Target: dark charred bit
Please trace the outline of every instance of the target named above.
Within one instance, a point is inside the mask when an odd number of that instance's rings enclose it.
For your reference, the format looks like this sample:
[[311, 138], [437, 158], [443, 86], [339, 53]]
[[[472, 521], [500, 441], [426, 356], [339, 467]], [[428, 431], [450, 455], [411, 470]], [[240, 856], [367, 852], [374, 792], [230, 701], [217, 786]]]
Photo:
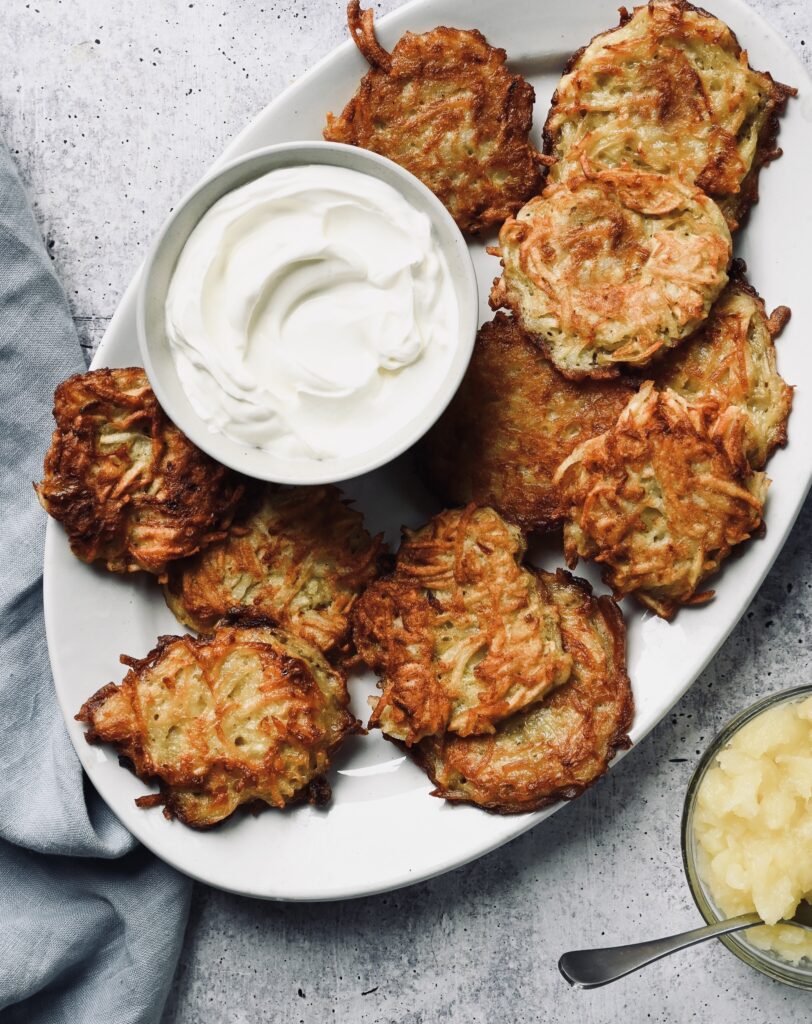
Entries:
[[308, 803], [314, 806], [324, 806], [330, 802], [332, 797], [332, 792], [330, 784], [324, 776], [319, 776], [310, 782], [307, 788], [307, 794], [306, 799]]
[[240, 607], [232, 607], [218, 623], [218, 627], [237, 627], [246, 629], [257, 628], [278, 628], [278, 622], [266, 615], [259, 615], [250, 608]]

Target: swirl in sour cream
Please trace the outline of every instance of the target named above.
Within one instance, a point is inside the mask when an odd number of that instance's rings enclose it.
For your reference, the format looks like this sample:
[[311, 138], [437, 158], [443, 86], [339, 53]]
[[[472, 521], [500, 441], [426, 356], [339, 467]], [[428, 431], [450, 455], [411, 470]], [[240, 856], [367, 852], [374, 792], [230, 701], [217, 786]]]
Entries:
[[459, 316], [449, 268], [426, 215], [413, 207], [392, 186], [360, 172], [327, 164], [277, 169], [224, 196], [208, 210], [189, 237], [174, 271], [166, 301], [166, 329], [179, 377], [196, 412], [215, 430], [237, 441], [291, 460], [321, 460], [362, 453], [388, 440], [410, 422], [439, 390], [457, 345]]

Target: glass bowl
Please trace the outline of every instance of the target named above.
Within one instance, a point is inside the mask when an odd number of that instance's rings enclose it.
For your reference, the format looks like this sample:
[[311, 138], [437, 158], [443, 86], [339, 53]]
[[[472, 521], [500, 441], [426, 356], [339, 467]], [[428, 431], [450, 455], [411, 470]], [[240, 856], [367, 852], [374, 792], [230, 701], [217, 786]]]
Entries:
[[[684, 868], [692, 895], [698, 909], [708, 924], [716, 923], [728, 916], [717, 908], [707, 886], [700, 876], [696, 860], [697, 843], [693, 827], [693, 820], [698, 790], [708, 769], [714, 764], [716, 756], [730, 741], [736, 732], [764, 711], [781, 704], [796, 701], [812, 695], [812, 684], [773, 693], [739, 713], [715, 736], [696, 767], [687, 790], [681, 825], [681, 839]], [[794, 964], [769, 951], [762, 950], [747, 940], [745, 931], [719, 937], [721, 942], [740, 959], [751, 967], [777, 981], [812, 992], [812, 961], [805, 959], [798, 964]]]

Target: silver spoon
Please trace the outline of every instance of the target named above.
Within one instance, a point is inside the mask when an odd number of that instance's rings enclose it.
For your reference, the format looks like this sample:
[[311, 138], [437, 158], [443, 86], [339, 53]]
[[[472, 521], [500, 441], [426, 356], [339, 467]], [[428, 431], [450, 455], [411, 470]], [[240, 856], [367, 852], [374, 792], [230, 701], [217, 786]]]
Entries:
[[[750, 913], [672, 936], [646, 942], [612, 947], [578, 950], [565, 953], [558, 962], [559, 969], [564, 978], [574, 987], [585, 989], [596, 988], [614, 981], [672, 953], [714, 937], [762, 924], [762, 920], [757, 913]], [[796, 925], [812, 931], [812, 904], [802, 900], [794, 916], [784, 923]]]

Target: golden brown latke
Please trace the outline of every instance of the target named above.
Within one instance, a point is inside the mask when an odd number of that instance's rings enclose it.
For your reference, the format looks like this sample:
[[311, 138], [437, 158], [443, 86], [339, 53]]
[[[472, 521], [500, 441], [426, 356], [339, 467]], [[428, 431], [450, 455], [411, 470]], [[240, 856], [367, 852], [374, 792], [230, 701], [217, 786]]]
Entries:
[[693, 404], [709, 399], [721, 409], [710, 434], [720, 439], [731, 460], [743, 457], [753, 469], [763, 469], [775, 448], [786, 444], [788, 419], [792, 406], [793, 390], [777, 372], [774, 340], [789, 319], [790, 310], [783, 306], [777, 307], [768, 317], [764, 302], [743, 276], [744, 268], [740, 264], [734, 277], [715, 304], [707, 322], [699, 332], [653, 367], [655, 381], [659, 387], [672, 389]]
[[441, 27], [419, 35], [406, 32], [389, 54], [376, 42], [372, 10], [362, 11], [357, 0], [347, 6], [350, 33], [371, 68], [340, 116], [328, 115], [325, 140], [355, 145], [388, 157], [420, 178], [441, 200], [462, 230], [474, 233], [500, 223], [539, 190], [542, 179], [539, 154], [529, 142], [535, 91], [523, 78], [507, 70], [505, 51], [490, 46], [480, 32]]
[[730, 234], [718, 206], [701, 191], [672, 177], [627, 170], [589, 172], [551, 185], [502, 226], [499, 241], [504, 271], [491, 290], [491, 307], [509, 306], [532, 340], [541, 345], [558, 370], [570, 379], [616, 376], [623, 365], [643, 366], [661, 349], [674, 347], [701, 325], [726, 282], [732, 247]]
[[470, 802], [496, 813], [508, 814], [534, 811], [560, 799], [574, 799], [605, 773], [616, 751], [631, 745], [627, 735], [633, 716], [633, 697], [626, 669], [624, 619], [611, 597], [593, 597], [589, 585], [561, 570], [554, 574], [538, 571], [540, 585], [559, 611], [564, 645], [574, 661], [571, 678], [537, 705], [500, 723], [493, 735], [462, 738], [450, 735], [426, 738], [411, 751], [414, 759], [425, 769], [436, 786], [433, 795], [455, 802]]
[[141, 368], [101, 369], [73, 376], [56, 387], [54, 403], [55, 430], [45, 460], [43, 482], [35, 488], [41, 504], [52, 517], [64, 525], [73, 553], [84, 562], [102, 562], [110, 572], [146, 571], [161, 575], [169, 561], [190, 555], [223, 536], [243, 489], [235, 475], [200, 451], [163, 413]]
[[580, 556], [602, 562], [604, 578], [618, 596], [631, 593], [663, 618], [671, 618], [681, 604], [699, 604], [711, 599], [714, 591], [698, 589], [736, 545], [760, 530], [768, 483], [764, 474], [742, 471], [709, 436], [710, 403], [694, 407], [672, 391], [658, 392], [649, 380], [631, 400], [614, 428], [578, 447], [559, 467], [555, 480], [564, 488], [571, 507], [563, 533], [567, 564], [575, 566]]
[[526, 531], [553, 529], [564, 517], [566, 509], [552, 476], [561, 461], [580, 443], [612, 427], [637, 386], [625, 378], [574, 383], [562, 376], [524, 333], [514, 319], [500, 312], [480, 329], [465, 377], [449, 407], [421, 445], [420, 464], [431, 485], [448, 504], [487, 504]]
[[328, 654], [345, 647], [350, 633], [349, 614], [361, 591], [377, 574], [382, 537], [371, 538], [363, 526], [363, 515], [346, 504], [336, 486], [279, 488], [269, 485], [260, 494], [244, 500], [226, 537], [194, 557], [170, 565], [165, 592], [167, 603], [181, 623], [207, 634], [228, 611], [241, 606], [284, 627]]
[[370, 727], [379, 726], [387, 735], [411, 746], [425, 736], [451, 731], [463, 735], [492, 732], [497, 722], [520, 709], [538, 702], [549, 690], [568, 679], [572, 661], [562, 648], [557, 612], [538, 588], [534, 574], [520, 563], [526, 547], [522, 534], [491, 509], [473, 506], [441, 512], [419, 531], [405, 530], [394, 573], [370, 585], [354, 609], [354, 637], [359, 654], [381, 677], [382, 692], [370, 720]]
[[330, 788], [323, 775], [329, 766], [329, 758], [346, 736], [361, 728], [349, 711], [345, 676], [329, 665], [314, 647], [257, 619], [219, 626], [211, 639], [164, 636], [144, 659], [120, 658], [130, 669], [121, 685], [108, 684], [88, 700], [76, 717], [88, 725], [87, 741], [110, 743], [131, 762], [138, 777], [159, 783], [162, 792], [135, 801], [142, 807], [164, 804], [166, 813], [195, 828], [208, 828], [232, 814], [241, 805], [281, 807], [303, 799], [320, 804], [330, 800]]
[[732, 231], [758, 197], [758, 174], [763, 165], [782, 154], [777, 147], [778, 116], [795, 90], [775, 82], [770, 75], [752, 70], [732, 31], [722, 21], [682, 0], [654, 0], [628, 14], [622, 7], [620, 27], [598, 35], [570, 59], [554, 96], [544, 130], [545, 153], [556, 159], [550, 178], [557, 181], [580, 169], [583, 157], [594, 167], [633, 167], [677, 176], [701, 188], [718, 201]]

